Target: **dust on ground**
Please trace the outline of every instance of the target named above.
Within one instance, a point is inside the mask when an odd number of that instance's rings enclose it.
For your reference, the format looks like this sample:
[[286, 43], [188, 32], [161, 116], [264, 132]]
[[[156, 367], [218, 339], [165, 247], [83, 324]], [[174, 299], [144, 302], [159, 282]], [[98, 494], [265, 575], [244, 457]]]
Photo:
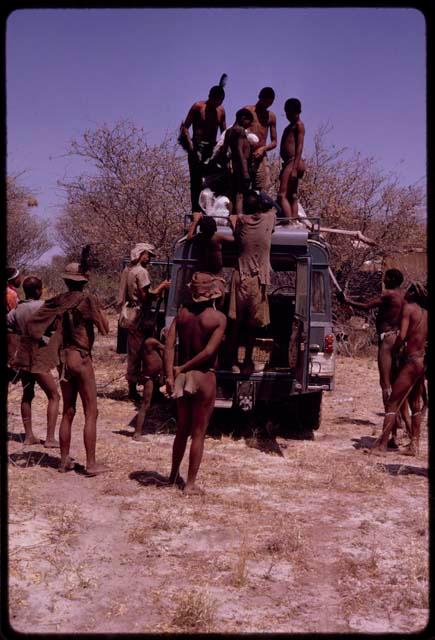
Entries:
[[[152, 432], [142, 444], [132, 441], [134, 406], [126, 400], [125, 357], [114, 353], [114, 331], [110, 336], [97, 339], [94, 358], [99, 392], [97, 458], [111, 466], [111, 473], [90, 479], [79, 472], [57, 473], [58, 451], [23, 446], [19, 404], [20, 386], [11, 388], [9, 403], [9, 611], [12, 628], [23, 633], [42, 633], [263, 632], [393, 632], [406, 633], [420, 631], [428, 621], [428, 513], [427, 424], [424, 419], [420, 456], [409, 458], [392, 451], [378, 459], [363, 453], [362, 448], [382, 426], [382, 405], [375, 359], [337, 358], [336, 392], [324, 394], [322, 423], [313, 440], [275, 438], [269, 443], [250, 437], [236, 439], [228, 435], [208, 437], [197, 483], [207, 491], [204, 496], [185, 496], [176, 488], [158, 488], [152, 481], [169, 473], [174, 426], [170, 407], [154, 406], [149, 423]], [[79, 405], [73, 428], [72, 455], [80, 464], [85, 462], [82, 438], [83, 414]], [[33, 409], [34, 432], [43, 439], [45, 435], [45, 398], [38, 388]], [[185, 478], [187, 458], [181, 469]]]

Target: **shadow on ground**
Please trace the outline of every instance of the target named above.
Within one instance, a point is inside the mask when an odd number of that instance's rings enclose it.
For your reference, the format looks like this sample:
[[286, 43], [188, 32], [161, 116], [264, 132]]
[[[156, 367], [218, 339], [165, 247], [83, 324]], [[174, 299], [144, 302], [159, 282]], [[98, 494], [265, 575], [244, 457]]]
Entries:
[[352, 424], [366, 426], [377, 426], [377, 423], [375, 423], [369, 420], [353, 418], [345, 416], [341, 416], [336, 419], [337, 423], [348, 424]]
[[21, 468], [25, 468], [37, 466], [47, 468], [47, 467], [56, 469], [59, 467], [60, 457], [55, 457], [45, 452], [37, 451], [26, 451], [24, 452], [20, 452], [9, 454], [9, 460], [14, 463], [14, 465]]
[[[129, 474], [129, 478], [136, 481], [140, 484], [147, 486], [152, 485], [162, 487], [173, 487], [174, 485], [169, 483], [169, 476], [164, 476], [159, 473], [155, 471], [147, 470], [137, 470], [139, 471], [134, 471]], [[175, 484], [178, 488], [183, 489], [185, 484], [184, 480], [183, 480], [180, 475]]]
[[397, 463], [395, 464], [377, 464], [376, 466], [379, 470], [384, 471], [394, 476], [403, 475], [416, 475], [421, 476], [428, 477], [428, 469], [423, 467], [419, 467], [410, 465], [404, 465]]
[[13, 441], [21, 443], [24, 443], [25, 435], [24, 433], [22, 434], [15, 433], [11, 432], [7, 432], [7, 440], [9, 441]]

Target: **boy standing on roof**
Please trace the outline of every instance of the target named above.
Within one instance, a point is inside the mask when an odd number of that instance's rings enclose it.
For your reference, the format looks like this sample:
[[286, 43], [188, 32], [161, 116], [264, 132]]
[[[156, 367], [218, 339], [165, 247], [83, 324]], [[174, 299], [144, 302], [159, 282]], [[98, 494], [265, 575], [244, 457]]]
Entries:
[[305, 170], [305, 163], [302, 156], [304, 142], [305, 130], [304, 124], [300, 118], [301, 108], [301, 103], [297, 98], [292, 98], [287, 100], [284, 107], [287, 118], [290, 124], [287, 126], [282, 135], [280, 149], [280, 155], [283, 163], [280, 178], [279, 190], [277, 199], [283, 213], [286, 218], [296, 220], [298, 217], [298, 185], [299, 179], [303, 177]]
[[244, 108], [237, 111], [234, 125], [226, 130], [222, 153], [225, 156], [229, 148], [231, 155], [231, 167], [229, 195], [232, 205], [232, 213], [239, 216], [242, 212], [243, 195], [249, 190], [251, 183], [250, 169], [251, 147], [245, 130], [250, 127], [253, 121], [253, 114], [248, 109]]
[[[255, 190], [268, 191], [271, 183], [270, 176], [270, 169], [267, 157], [267, 152], [272, 150], [277, 146], [276, 115], [268, 108], [273, 104], [275, 97], [275, 93], [272, 87], [263, 87], [259, 93], [257, 104], [244, 107], [253, 114], [253, 120], [249, 128], [251, 132], [258, 136], [258, 143], [255, 145], [252, 156], [252, 165], [253, 187]], [[270, 144], [267, 143], [268, 132], [270, 135]]]

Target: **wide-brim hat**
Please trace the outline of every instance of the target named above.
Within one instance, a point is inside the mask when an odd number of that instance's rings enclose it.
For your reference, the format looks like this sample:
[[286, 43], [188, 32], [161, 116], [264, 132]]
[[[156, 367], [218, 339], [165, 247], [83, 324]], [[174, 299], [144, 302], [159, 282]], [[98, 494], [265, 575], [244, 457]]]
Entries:
[[191, 281], [187, 285], [190, 290], [194, 302], [204, 302], [219, 298], [223, 295], [222, 285], [226, 281], [222, 278], [209, 273], [201, 272], [195, 272], [192, 277]]
[[6, 270], [7, 281], [10, 281], [15, 279], [20, 273], [19, 269], [15, 267], [7, 267]]
[[142, 254], [146, 251], [152, 255], [156, 254], [155, 246], [147, 242], [142, 243], [137, 243], [131, 250], [130, 255], [131, 261], [135, 261], [139, 259]]
[[76, 262], [71, 263], [67, 264], [62, 275], [62, 279], [67, 280], [81, 282], [87, 282], [89, 279], [89, 274], [81, 272], [80, 268], [80, 264]]

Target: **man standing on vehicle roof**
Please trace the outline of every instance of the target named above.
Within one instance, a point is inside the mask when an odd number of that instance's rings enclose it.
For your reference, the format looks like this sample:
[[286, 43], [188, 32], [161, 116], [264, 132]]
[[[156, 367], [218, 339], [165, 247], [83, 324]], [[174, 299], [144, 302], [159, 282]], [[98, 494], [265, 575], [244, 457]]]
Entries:
[[[249, 127], [249, 131], [257, 135], [259, 140], [253, 151], [252, 158], [252, 164], [253, 188], [259, 190], [267, 192], [271, 185], [270, 173], [270, 169], [267, 157], [267, 152], [273, 150], [277, 145], [276, 116], [269, 108], [273, 103], [275, 98], [275, 93], [272, 87], [263, 87], [259, 93], [257, 104], [244, 107], [253, 114], [253, 122]], [[267, 138], [270, 131], [270, 144], [267, 143]]]
[[[200, 211], [198, 199], [202, 188], [202, 180], [204, 173], [204, 164], [212, 155], [216, 140], [218, 127], [222, 133], [226, 128], [225, 111], [222, 105], [225, 95], [223, 87], [225, 83], [226, 75], [221, 76], [220, 84], [213, 86], [210, 90], [208, 99], [195, 102], [190, 109], [188, 114], [181, 126], [180, 131], [179, 142], [187, 152], [189, 165], [192, 213]], [[192, 125], [192, 139], [189, 134], [189, 129]]]

